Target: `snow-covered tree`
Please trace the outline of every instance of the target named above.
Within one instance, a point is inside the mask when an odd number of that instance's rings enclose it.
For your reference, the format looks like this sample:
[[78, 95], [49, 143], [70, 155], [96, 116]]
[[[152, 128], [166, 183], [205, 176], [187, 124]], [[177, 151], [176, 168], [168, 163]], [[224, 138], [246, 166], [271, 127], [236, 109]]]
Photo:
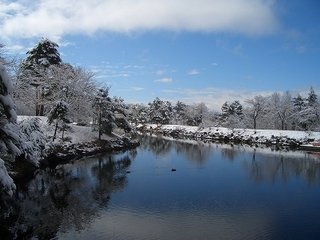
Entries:
[[267, 106], [267, 102], [268, 98], [261, 95], [257, 95], [259, 96], [255, 96], [253, 99], [249, 99], [245, 101], [249, 106], [246, 110], [246, 116], [252, 120], [253, 120], [253, 128], [256, 129], [257, 127], [257, 123], [258, 117], [263, 116]]
[[187, 114], [187, 105], [185, 103], [178, 101], [177, 101], [176, 105], [173, 108], [173, 119], [176, 125], [177, 124], [186, 124]]
[[61, 57], [60, 59], [60, 54], [57, 49], [59, 45], [53, 42], [48, 39], [42, 38], [36, 46], [27, 52], [28, 57], [24, 60], [23, 65], [24, 69], [29, 69], [33, 71], [37, 71], [38, 70], [33, 68], [36, 66], [42, 66], [47, 69], [50, 65], [59, 64], [62, 62]]
[[308, 95], [307, 99], [306, 99], [309, 106], [313, 106], [317, 104], [318, 103], [317, 98], [317, 96], [313, 88], [314, 87], [310, 87], [310, 93], [309, 91]]
[[315, 130], [319, 128], [320, 124], [320, 108], [319, 103], [317, 99], [317, 96], [314, 91], [312, 87], [311, 87], [307, 98], [306, 99], [302, 98], [300, 94], [299, 93], [295, 99], [294, 97], [293, 125], [294, 129], [299, 130]]
[[50, 73], [55, 82], [50, 87], [50, 95], [47, 96], [48, 101], [45, 106], [52, 108], [55, 103], [56, 99], [63, 99], [69, 106], [69, 116], [74, 122], [81, 123], [88, 123], [89, 119], [92, 115], [92, 103], [95, 93], [97, 89], [97, 85], [94, 81], [94, 75], [92, 72], [88, 71], [81, 67], [74, 67], [69, 64], [63, 63], [59, 65], [55, 65], [50, 67]]
[[47, 140], [46, 136], [45, 135], [42, 131], [40, 127], [40, 119], [36, 117], [32, 117], [32, 118], [23, 119], [19, 124], [19, 128], [21, 133], [21, 138], [24, 143], [24, 148], [23, 146], [24, 154], [24, 158], [36, 166], [38, 166], [39, 162], [39, 161], [43, 156], [43, 151], [45, 147]]
[[65, 128], [66, 130], [66, 125], [69, 121], [69, 119], [67, 117], [69, 109], [69, 106], [65, 101], [61, 100], [59, 101], [57, 101], [55, 105], [51, 110], [48, 115], [48, 119], [47, 120], [49, 125], [51, 125], [53, 122], [55, 125], [53, 138], [53, 142], [55, 140], [57, 131], [59, 127], [62, 131], [62, 137], [63, 139], [63, 135]]
[[221, 122], [222, 126], [229, 127], [238, 127], [242, 126], [241, 120], [242, 121], [243, 114], [242, 110], [243, 108], [239, 101], [235, 101], [230, 104], [227, 102], [224, 103], [221, 108], [222, 113], [221, 116]]
[[102, 88], [97, 91], [93, 104], [94, 114], [93, 129], [98, 131], [98, 138], [100, 142], [101, 140], [102, 134], [111, 134], [113, 128], [116, 127], [115, 120], [116, 119], [112, 110], [111, 98], [109, 96], [109, 89], [111, 88]]
[[290, 118], [292, 115], [293, 107], [291, 94], [287, 91], [281, 94], [276, 92], [272, 94], [269, 100], [270, 105], [268, 114], [270, 117], [270, 121], [273, 121], [275, 125], [274, 126], [275, 128], [279, 128], [282, 130], [288, 129], [288, 122]]
[[194, 126], [206, 126], [210, 120], [209, 119], [209, 110], [205, 104], [205, 103], [202, 102], [197, 104], [192, 105], [188, 105], [187, 110], [187, 125]]
[[127, 116], [129, 121], [132, 123], [136, 124], [136, 125], [140, 123], [147, 123], [148, 121], [148, 117], [147, 113], [148, 111], [148, 107], [144, 105], [140, 104], [128, 104], [128, 114]]
[[13, 93], [13, 87], [9, 77], [6, 71], [4, 66], [0, 62], [0, 181], [1, 187], [5, 190], [10, 194], [12, 194], [12, 192], [15, 188], [13, 181], [7, 172], [5, 164], [4, 159], [7, 159], [13, 161], [15, 156], [21, 154], [21, 149], [20, 145], [21, 143], [19, 135], [19, 129], [16, 120], [17, 116], [14, 110], [14, 105], [10, 95]]
[[304, 98], [299, 94], [298, 93], [297, 97], [293, 98], [293, 104], [294, 106], [297, 111], [301, 111], [305, 105], [306, 104]]
[[44, 115], [44, 110], [46, 98], [50, 96], [52, 85], [54, 85], [54, 77], [50, 73], [50, 66], [54, 65], [58, 65], [62, 62], [58, 50], [57, 51], [58, 44], [55, 43], [47, 39], [41, 39], [39, 43], [33, 48], [27, 52], [27, 58], [22, 61], [21, 66], [20, 74], [17, 78], [17, 87], [23, 90], [19, 91], [22, 99], [27, 95], [32, 94], [33, 103], [35, 106], [35, 114], [42, 116]]
[[172, 106], [170, 102], [161, 100], [157, 97], [153, 102], [147, 104], [149, 105], [148, 114], [150, 118], [151, 123], [164, 124], [168, 124], [171, 118], [172, 114]]

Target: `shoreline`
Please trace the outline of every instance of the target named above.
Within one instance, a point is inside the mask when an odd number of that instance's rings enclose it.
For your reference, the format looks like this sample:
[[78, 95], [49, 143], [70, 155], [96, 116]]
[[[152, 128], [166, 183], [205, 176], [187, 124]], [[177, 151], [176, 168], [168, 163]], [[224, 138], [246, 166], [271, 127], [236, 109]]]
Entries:
[[232, 129], [220, 127], [198, 127], [174, 125], [141, 124], [137, 126], [137, 130], [143, 133], [147, 133], [152, 134], [171, 137], [175, 139], [188, 139], [213, 142], [219, 142], [235, 144], [245, 144], [251, 146], [257, 144], [261, 144], [267, 146], [274, 146], [280, 148], [288, 148], [292, 150], [299, 150], [320, 152], [320, 132], [289, 131], [285, 130], [237, 129]]

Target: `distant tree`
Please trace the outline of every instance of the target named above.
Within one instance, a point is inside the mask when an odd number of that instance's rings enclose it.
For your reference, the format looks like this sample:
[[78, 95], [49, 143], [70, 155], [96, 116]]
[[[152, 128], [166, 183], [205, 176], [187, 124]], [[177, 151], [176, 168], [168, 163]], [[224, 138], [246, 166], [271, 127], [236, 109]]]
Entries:
[[209, 110], [205, 104], [206, 103], [201, 102], [201, 103], [187, 106], [186, 121], [187, 125], [194, 126], [203, 126], [207, 125], [207, 122], [209, 122]]
[[116, 127], [114, 114], [112, 110], [111, 99], [109, 96], [109, 91], [110, 87], [106, 88], [102, 88], [97, 91], [93, 104], [94, 114], [93, 129], [97, 131], [98, 131], [98, 139], [100, 143], [101, 141], [102, 134], [111, 134], [113, 128]]
[[306, 105], [305, 100], [299, 93], [296, 98], [293, 98], [293, 104], [295, 108], [297, 111], [301, 111], [305, 106]]
[[[273, 121], [280, 121], [281, 130], [284, 130], [288, 128], [288, 121], [289, 119], [292, 115], [293, 107], [291, 94], [287, 91], [282, 94], [276, 92], [272, 94], [269, 100], [270, 103], [269, 116], [273, 118]], [[272, 119], [269, 120], [272, 121]]]
[[249, 106], [247, 110], [247, 113], [250, 119], [251, 118], [253, 121], [253, 128], [256, 129], [257, 127], [257, 120], [259, 116], [263, 115], [264, 111], [266, 110], [267, 104], [267, 100], [268, 98], [261, 96], [263, 95], [257, 95], [259, 96], [255, 96], [253, 99], [249, 99], [245, 101]]
[[242, 125], [241, 122], [243, 114], [243, 108], [239, 101], [235, 101], [230, 104], [227, 102], [224, 103], [221, 108], [222, 113], [221, 116], [221, 122], [223, 126], [228, 127], [239, 127]]
[[178, 100], [176, 104], [173, 108], [173, 118], [175, 122], [175, 124], [179, 124], [177, 123], [184, 124], [186, 122], [187, 116], [187, 105], [184, 103], [179, 101]]
[[125, 104], [123, 99], [119, 97], [113, 97], [111, 100], [111, 109], [115, 116], [115, 124], [118, 128], [122, 129], [127, 133], [131, 132], [133, 129], [133, 128], [127, 119], [128, 113], [128, 106]]
[[148, 104], [149, 105], [148, 114], [150, 118], [151, 123], [164, 124], [168, 124], [171, 118], [172, 114], [172, 106], [170, 102], [161, 100], [157, 97], [154, 101]]
[[317, 96], [314, 91], [312, 87], [310, 87], [310, 91], [307, 98], [303, 99], [299, 93], [296, 98], [293, 99], [293, 103], [294, 107], [293, 112], [293, 125], [294, 129], [307, 131], [308, 130], [314, 130], [319, 129], [320, 123], [320, 110], [319, 103], [317, 99]]
[[129, 104], [128, 107], [128, 116], [127, 114], [128, 120], [132, 123], [136, 124], [143, 123], [141, 124], [149, 122], [148, 121], [148, 107], [140, 104]]
[[308, 95], [307, 99], [306, 99], [309, 106], [313, 106], [318, 103], [317, 98], [317, 96], [313, 88], [314, 87], [310, 87], [310, 91]]
[[50, 126], [53, 122], [55, 125], [53, 138], [53, 142], [55, 140], [57, 131], [60, 128], [63, 132], [62, 134], [64, 134], [64, 131], [66, 128], [66, 123], [70, 122], [69, 121], [69, 119], [67, 117], [69, 109], [69, 106], [65, 101], [61, 100], [59, 101], [57, 101], [56, 104], [51, 110], [48, 115], [48, 123]]
[[200, 119], [200, 125], [202, 126], [207, 125], [204, 123], [208, 120], [208, 116], [209, 110], [205, 104], [206, 103], [202, 102], [198, 104], [195, 107], [196, 112]]

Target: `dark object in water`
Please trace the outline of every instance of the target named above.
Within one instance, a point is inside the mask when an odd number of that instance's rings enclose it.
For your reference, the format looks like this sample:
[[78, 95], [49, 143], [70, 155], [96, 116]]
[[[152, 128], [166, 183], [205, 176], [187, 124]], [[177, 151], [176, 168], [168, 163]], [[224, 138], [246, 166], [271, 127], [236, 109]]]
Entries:
[[174, 168], [172, 168], [171, 171], [174, 172], [177, 170]]

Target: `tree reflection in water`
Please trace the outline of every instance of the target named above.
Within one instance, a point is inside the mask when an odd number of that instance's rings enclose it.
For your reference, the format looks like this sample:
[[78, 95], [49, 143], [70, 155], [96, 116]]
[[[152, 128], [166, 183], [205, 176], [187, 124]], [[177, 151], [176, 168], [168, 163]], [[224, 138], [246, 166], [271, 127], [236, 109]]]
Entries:
[[152, 151], [156, 156], [159, 156], [169, 154], [173, 149], [178, 154], [184, 155], [188, 160], [202, 164], [206, 162], [209, 158], [213, 151], [211, 144], [207, 144], [203, 142], [199, 141], [189, 140], [191, 141], [182, 141], [166, 139], [162, 137], [151, 137], [139, 136], [140, 148], [148, 151]]
[[292, 154], [294, 152], [283, 152], [279, 151], [269, 152], [269, 154], [263, 153], [258, 153], [257, 149], [253, 149], [251, 155], [252, 155], [251, 162], [247, 159], [243, 159], [243, 168], [247, 171], [249, 179], [251, 179], [255, 182], [265, 182], [269, 181], [273, 182], [279, 180], [286, 184], [291, 178], [299, 178], [303, 179], [310, 185], [320, 185], [320, 163], [318, 159], [313, 157], [309, 153], [299, 152]]
[[3, 196], [1, 203], [0, 229], [1, 235], [1, 239], [28, 239], [35, 237], [38, 239], [52, 239], [57, 237], [57, 232], [65, 232], [71, 229], [78, 231], [85, 229], [98, 215], [99, 209], [107, 206], [112, 193], [122, 190], [125, 186], [127, 182], [126, 172], [131, 163], [131, 156], [137, 154], [133, 151], [119, 159], [112, 155], [89, 159], [85, 161], [79, 161], [74, 164], [60, 166], [58, 169], [48, 169], [38, 174], [35, 179], [30, 182], [23, 187], [19, 187], [14, 197], [10, 199]]
[[[203, 185], [204, 191], [199, 191], [203, 194], [207, 193], [206, 184], [217, 190], [219, 194], [223, 194], [223, 181], [234, 178], [226, 174], [232, 166], [232, 172], [237, 171], [235, 175], [245, 180], [243, 184], [249, 183], [276, 182], [281, 182], [285, 184], [293, 178], [311, 185], [320, 186], [320, 162], [315, 156], [304, 152], [280, 151], [272, 151], [266, 148], [225, 145], [217, 143], [207, 143], [192, 141], [168, 140], [158, 137], [152, 137], [139, 136], [140, 148], [118, 155], [107, 155], [87, 159], [53, 169], [39, 172], [35, 179], [23, 186], [18, 186], [18, 190], [13, 199], [0, 196], [1, 211], [0, 222], [1, 239], [57, 239], [59, 234], [73, 231], [80, 232], [91, 227], [93, 220], [100, 217], [101, 211], [108, 208], [112, 194], [123, 190], [128, 184], [127, 172], [136, 156], [143, 163], [144, 159], [140, 159], [138, 154], [154, 157], [168, 155], [173, 159], [179, 155], [180, 162], [185, 166], [189, 164], [186, 160], [204, 167], [198, 171], [185, 167], [185, 171], [181, 171], [177, 174], [166, 173], [171, 177], [179, 177], [182, 183], [190, 181], [190, 170], [197, 179], [205, 179], [197, 186]], [[140, 174], [133, 175], [138, 183], [140, 178], [147, 177], [160, 184], [166, 180], [156, 175], [155, 179], [152, 174]], [[178, 187], [175, 201], [179, 202], [179, 188], [185, 195], [184, 188]], [[210, 178], [212, 169], [216, 171], [214, 178]], [[190, 184], [190, 191], [198, 191], [199, 187], [194, 190]], [[222, 180], [221, 182], [209, 181], [213, 179]], [[148, 188], [153, 188], [147, 181]], [[220, 170], [224, 174], [217, 174]], [[149, 151], [153, 154], [144, 154]], [[179, 186], [179, 183], [171, 185]]]

